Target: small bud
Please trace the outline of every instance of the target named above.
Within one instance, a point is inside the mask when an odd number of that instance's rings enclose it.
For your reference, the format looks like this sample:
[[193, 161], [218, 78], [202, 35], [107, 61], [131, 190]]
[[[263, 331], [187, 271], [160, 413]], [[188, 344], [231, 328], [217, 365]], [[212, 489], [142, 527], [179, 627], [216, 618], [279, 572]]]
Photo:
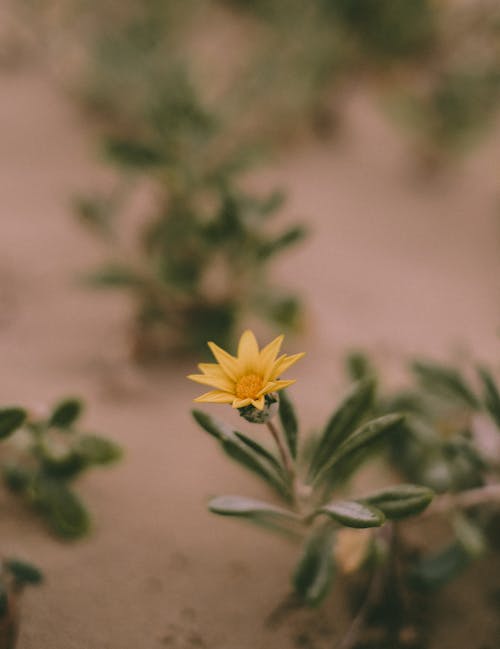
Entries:
[[242, 417], [251, 423], [264, 423], [276, 415], [278, 410], [278, 395], [275, 393], [270, 393], [265, 396], [264, 408], [260, 410], [251, 405], [243, 407], [238, 409], [241, 417]]

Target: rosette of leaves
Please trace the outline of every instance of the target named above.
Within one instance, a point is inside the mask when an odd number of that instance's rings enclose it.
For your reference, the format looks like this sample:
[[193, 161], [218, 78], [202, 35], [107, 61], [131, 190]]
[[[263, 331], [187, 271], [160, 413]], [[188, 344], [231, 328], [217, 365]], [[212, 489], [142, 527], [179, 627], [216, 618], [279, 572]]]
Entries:
[[[375, 405], [375, 412], [380, 415], [396, 408], [405, 414], [404, 422], [392, 437], [389, 455], [394, 465], [405, 478], [427, 486], [449, 499], [450, 507], [442, 509], [441, 514], [449, 520], [451, 539], [447, 545], [421, 558], [413, 571], [414, 583], [429, 588], [438, 588], [454, 578], [475, 559], [485, 555], [489, 547], [497, 544], [499, 539], [491, 535], [500, 520], [500, 390], [493, 374], [488, 368], [481, 366], [468, 375], [454, 366], [419, 359], [410, 364], [410, 372], [413, 382], [409, 387], [382, 395]], [[350, 375], [358, 377], [374, 376], [375, 371], [369, 360], [361, 355], [352, 355], [349, 360]]]
[[302, 553], [292, 577], [293, 588], [301, 603], [317, 606], [325, 597], [333, 584], [336, 564], [333, 551], [339, 531], [348, 528], [381, 528], [386, 521], [395, 521], [419, 514], [429, 505], [433, 496], [432, 489], [412, 484], [390, 486], [377, 492], [345, 497], [348, 481], [385, 438], [399, 430], [403, 423], [402, 415], [393, 413], [372, 419], [375, 388], [374, 382], [369, 379], [356, 383], [335, 410], [322, 431], [306, 440], [302, 439], [294, 406], [284, 390], [279, 393], [279, 416], [281, 432], [274, 428], [275, 436], [281, 436], [288, 460], [248, 435], [197, 410], [192, 412], [197, 423], [217, 441], [228, 456], [264, 481], [273, 491], [276, 499], [271, 502], [233, 495], [217, 496], [209, 502], [209, 510], [220, 515], [237, 517], [297, 540], [302, 544]]
[[103, 437], [82, 431], [79, 426], [79, 419], [83, 409], [81, 400], [70, 398], [58, 402], [48, 417], [40, 418], [29, 416], [25, 410], [20, 408], [5, 408], [0, 411], [0, 438], [11, 437], [2, 450], [1, 470], [4, 483], [9, 490], [18, 495], [41, 515], [52, 532], [63, 538], [74, 539], [84, 535], [90, 530], [90, 516], [84, 504], [72, 488], [74, 480], [90, 467], [110, 465], [122, 455], [118, 445]]
[[44, 580], [41, 573], [34, 565], [12, 558], [2, 560], [0, 571], [0, 649], [14, 649], [17, 642], [20, 612], [20, 599], [24, 590], [28, 586], [37, 586]]

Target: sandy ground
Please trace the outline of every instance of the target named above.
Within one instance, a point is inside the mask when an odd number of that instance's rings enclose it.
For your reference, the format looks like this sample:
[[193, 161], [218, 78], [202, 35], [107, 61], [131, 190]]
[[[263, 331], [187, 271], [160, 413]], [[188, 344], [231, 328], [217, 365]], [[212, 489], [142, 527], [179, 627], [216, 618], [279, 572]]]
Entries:
[[[188, 413], [197, 390], [184, 379], [192, 364], [179, 362], [160, 372], [136, 371], [126, 363], [123, 331], [128, 307], [123, 299], [77, 289], [73, 278], [102, 258], [102, 251], [73, 222], [68, 201], [74, 192], [92, 187], [97, 176], [91, 140], [72, 107], [39, 75], [0, 77], [0, 219], [0, 343], [2, 403], [48, 404], [65, 394], [82, 394], [88, 401], [87, 425], [122, 442], [127, 456], [118, 467], [87, 476], [79, 486], [96, 519], [94, 533], [88, 540], [68, 545], [49, 537], [38, 521], [3, 494], [0, 501], [2, 550], [36, 561], [47, 574], [47, 585], [26, 595], [20, 649], [137, 649], [172, 648], [255, 649], [332, 646], [322, 636], [324, 619], [317, 613], [274, 631], [263, 628], [262, 619], [287, 593], [288, 577], [298, 550], [251, 528], [206, 514], [204, 500], [217, 492], [265, 495], [260, 486], [226, 462], [210, 439], [194, 427]], [[496, 363], [499, 357], [499, 197], [500, 133], [462, 167], [429, 186], [416, 179], [404, 144], [363, 97], [352, 100], [347, 133], [340, 142], [305, 142], [253, 181], [260, 187], [283, 186], [289, 193], [289, 217], [307, 217], [312, 233], [308, 243], [278, 263], [277, 276], [306, 296], [309, 316], [304, 337], [288, 342], [287, 352], [307, 350], [307, 357], [297, 369], [298, 382], [294, 389], [306, 429], [319, 424], [333, 405], [340, 380], [340, 359], [347, 346], [367, 346], [394, 372], [406, 352], [458, 356], [469, 353]], [[493, 569], [478, 566], [474, 575], [462, 579], [439, 598], [442, 626], [436, 629], [433, 648], [474, 649], [498, 647], [499, 622], [483, 604], [485, 594], [474, 590]], [[338, 633], [345, 622], [339, 610], [326, 623]], [[467, 614], [472, 601], [477, 603], [475, 614]]]

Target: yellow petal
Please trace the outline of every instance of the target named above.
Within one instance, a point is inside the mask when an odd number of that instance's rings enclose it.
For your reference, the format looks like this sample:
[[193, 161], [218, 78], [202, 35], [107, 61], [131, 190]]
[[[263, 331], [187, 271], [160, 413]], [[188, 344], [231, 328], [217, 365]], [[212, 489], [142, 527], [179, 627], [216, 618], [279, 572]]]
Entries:
[[237, 380], [239, 372], [238, 370], [239, 366], [238, 360], [214, 343], [209, 341], [208, 345], [214, 356], [226, 374], [233, 380]]
[[224, 373], [223, 369], [221, 367], [218, 363], [200, 363], [199, 362], [198, 367], [204, 374], [211, 374], [220, 375], [220, 373]]
[[279, 380], [268, 382], [263, 389], [259, 391], [259, 396], [263, 395], [283, 389], [295, 383], [297, 381], [295, 380]]
[[231, 403], [234, 399], [233, 395], [219, 390], [215, 390], [206, 393], [194, 399], [195, 402], [204, 402], [211, 403], [224, 404]]
[[232, 402], [232, 407], [235, 408], [239, 408], [244, 407], [250, 405], [252, 401], [250, 398], [240, 399], [234, 399], [234, 396]]
[[273, 369], [269, 378], [274, 379], [282, 374], [305, 355], [305, 353], [299, 353], [294, 355], [288, 356], [284, 355], [279, 358], [275, 363]]
[[228, 392], [232, 392], [234, 388], [234, 383], [226, 376], [214, 376], [202, 374], [194, 375], [188, 375], [187, 378], [200, 384], [207, 385]]
[[259, 350], [257, 341], [254, 334], [251, 330], [246, 330], [241, 336], [238, 347], [238, 360], [240, 361], [242, 369], [245, 370], [251, 369], [255, 370], [259, 370]]
[[264, 383], [266, 383], [269, 379], [270, 374], [284, 338], [284, 335], [280, 335], [260, 351], [260, 370], [263, 376]]
[[265, 400], [264, 396], [261, 396], [260, 398], [256, 400], [252, 400], [252, 405], [259, 410], [263, 410], [264, 408]]

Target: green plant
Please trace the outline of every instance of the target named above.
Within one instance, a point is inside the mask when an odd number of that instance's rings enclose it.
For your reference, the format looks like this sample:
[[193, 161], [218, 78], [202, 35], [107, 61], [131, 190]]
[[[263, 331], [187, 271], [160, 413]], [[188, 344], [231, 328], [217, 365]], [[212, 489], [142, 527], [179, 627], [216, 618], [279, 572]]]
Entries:
[[121, 457], [119, 446], [105, 438], [81, 431], [77, 423], [83, 408], [82, 401], [70, 398], [57, 403], [48, 416], [41, 417], [29, 413], [21, 408], [5, 408], [0, 411], [0, 439], [11, 438], [3, 445], [1, 457], [1, 470], [4, 483], [9, 490], [21, 497], [42, 516], [52, 531], [59, 536], [68, 539], [79, 538], [88, 532], [90, 525], [89, 513], [70, 485], [78, 476], [91, 467], [107, 465]]
[[38, 585], [43, 581], [43, 577], [41, 573], [34, 565], [16, 559], [10, 558], [2, 560], [0, 571], [0, 649], [14, 649], [17, 640], [20, 614], [19, 611], [21, 597], [25, 587], [30, 586]]
[[[474, 560], [484, 556], [498, 544], [498, 522], [500, 518], [500, 391], [493, 373], [484, 366], [477, 367], [475, 371], [466, 373], [453, 366], [419, 359], [410, 364], [411, 384], [403, 389], [381, 392], [374, 410], [379, 415], [397, 409], [405, 414], [404, 424], [392, 438], [389, 457], [404, 479], [414, 480], [431, 488], [441, 495], [428, 513], [448, 524], [448, 541], [421, 555], [410, 571], [414, 584], [427, 589], [436, 589], [446, 584], [460, 573]], [[355, 354], [349, 361], [350, 375], [374, 377], [375, 369], [367, 359]]]
[[[267, 425], [275, 449], [199, 410], [192, 411], [199, 426], [214, 437], [228, 456], [264, 481], [274, 493], [275, 501], [264, 501], [237, 495], [219, 496], [211, 499], [208, 506], [213, 513], [243, 519], [296, 540], [302, 544], [302, 553], [292, 578], [296, 604], [319, 605], [333, 586], [337, 563], [346, 562], [345, 551], [334, 552], [343, 544], [341, 539], [347, 530], [361, 535], [363, 529], [371, 530], [360, 556], [359, 564], [366, 560], [369, 565], [370, 581], [386, 583], [388, 550], [386, 534], [376, 532], [390, 521], [390, 529], [397, 529], [400, 521], [424, 512], [433, 499], [433, 489], [413, 484], [399, 484], [363, 494], [352, 494], [349, 484], [363, 462], [388, 438], [404, 428], [404, 419], [401, 414], [393, 413], [374, 418], [375, 382], [370, 377], [357, 382], [335, 410], [322, 430], [305, 441], [302, 436], [293, 404], [283, 388], [293, 381], [274, 379], [302, 356], [278, 356], [282, 336], [259, 351], [252, 333], [248, 331], [242, 335], [236, 357], [210, 344], [218, 364], [200, 364], [203, 374], [189, 376], [192, 380], [217, 388], [196, 399], [203, 402], [229, 403], [249, 422]], [[380, 598], [384, 591], [377, 587], [375, 597]], [[281, 431], [274, 421], [275, 412], [281, 424]]]

